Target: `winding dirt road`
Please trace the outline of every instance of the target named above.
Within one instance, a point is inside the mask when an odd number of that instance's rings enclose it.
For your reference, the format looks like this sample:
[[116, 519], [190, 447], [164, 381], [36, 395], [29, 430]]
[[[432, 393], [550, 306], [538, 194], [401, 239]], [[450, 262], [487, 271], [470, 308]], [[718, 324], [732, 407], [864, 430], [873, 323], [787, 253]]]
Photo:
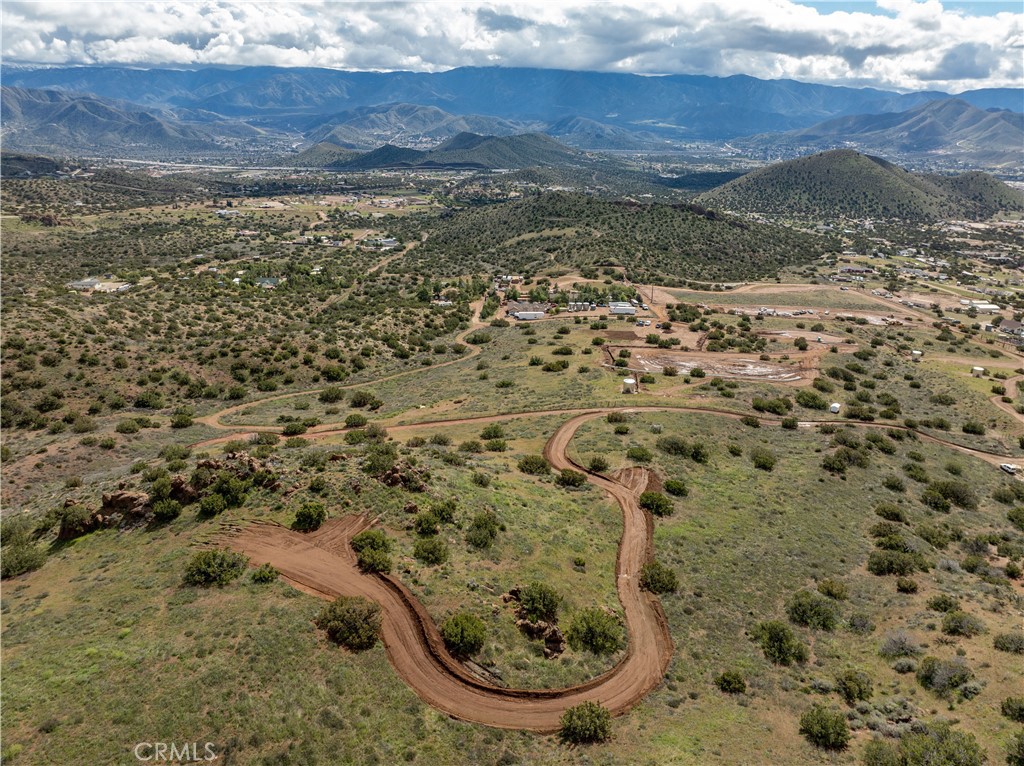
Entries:
[[[494, 727], [549, 732], [557, 730], [564, 709], [588, 700], [598, 702], [617, 715], [625, 712], [660, 683], [674, 650], [661, 603], [639, 587], [639, 571], [652, 554], [653, 521], [636, 503], [641, 487], [627, 487], [609, 478], [587, 472], [588, 481], [609, 493], [621, 506], [624, 524], [617, 557], [617, 592], [623, 607], [629, 641], [627, 650], [620, 662], [606, 673], [578, 686], [552, 690], [507, 689], [484, 682], [448, 654], [434, 622], [411, 592], [394, 577], [361, 574], [348, 544], [351, 536], [370, 525], [366, 517], [348, 517], [329, 523], [313, 534], [305, 535], [268, 523], [227, 529], [222, 542], [250, 557], [254, 563], [271, 562], [288, 582], [309, 593], [328, 599], [343, 595], [367, 597], [382, 606], [381, 638], [395, 671], [425, 702], [457, 718]], [[605, 414], [601, 410], [575, 416], [554, 432], [543, 453], [555, 469], [577, 467], [565, 453], [572, 438], [581, 424]]]

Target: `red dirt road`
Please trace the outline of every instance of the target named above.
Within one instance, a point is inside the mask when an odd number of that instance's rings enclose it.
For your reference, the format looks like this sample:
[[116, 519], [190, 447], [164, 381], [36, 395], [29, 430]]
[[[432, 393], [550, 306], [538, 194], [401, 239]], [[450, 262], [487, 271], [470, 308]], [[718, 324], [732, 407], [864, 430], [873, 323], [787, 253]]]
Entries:
[[[506, 689], [479, 680], [448, 654], [434, 622], [413, 595], [394, 577], [363, 575], [348, 544], [350, 537], [370, 524], [365, 517], [348, 517], [330, 522], [315, 533], [304, 535], [273, 524], [255, 524], [230, 530], [224, 535], [225, 544], [248, 555], [255, 564], [270, 562], [287, 581], [306, 592], [328, 599], [341, 595], [362, 596], [379, 603], [382, 613], [382, 641], [395, 671], [425, 702], [455, 717], [488, 726], [549, 732], [557, 730], [564, 709], [588, 700], [599, 702], [617, 715], [625, 712], [660, 683], [674, 650], [661, 603], [639, 587], [639, 570], [651, 557], [653, 521], [636, 503], [641, 486], [631, 488], [603, 476], [587, 473], [589, 481], [609, 493], [621, 506], [624, 522], [617, 558], [617, 591], [624, 610], [629, 642], [625, 656], [612, 670], [579, 686], [552, 690]], [[605, 413], [601, 411], [577, 415], [558, 428], [543, 451], [555, 469], [577, 467], [565, 452], [579, 425]]]

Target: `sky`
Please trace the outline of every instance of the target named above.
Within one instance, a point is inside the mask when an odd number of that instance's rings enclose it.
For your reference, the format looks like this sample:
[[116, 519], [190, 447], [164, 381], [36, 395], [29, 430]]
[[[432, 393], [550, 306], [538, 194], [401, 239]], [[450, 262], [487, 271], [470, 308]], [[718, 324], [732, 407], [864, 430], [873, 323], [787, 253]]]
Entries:
[[747, 74], [762, 78], [886, 88], [899, 91], [935, 89], [954, 93], [980, 87], [1024, 87], [1024, 7], [1021, 2], [959, 2], [936, 0], [880, 0], [865, 2], [815, 0], [530, 0], [486, 3], [439, 0], [380, 2], [209, 0], [133, 0], [42, 2], [4, 0], [0, 6], [0, 51], [4, 64], [174, 66], [231, 65], [310, 66], [357, 70], [442, 71], [461, 66], [535, 67], [646, 74]]

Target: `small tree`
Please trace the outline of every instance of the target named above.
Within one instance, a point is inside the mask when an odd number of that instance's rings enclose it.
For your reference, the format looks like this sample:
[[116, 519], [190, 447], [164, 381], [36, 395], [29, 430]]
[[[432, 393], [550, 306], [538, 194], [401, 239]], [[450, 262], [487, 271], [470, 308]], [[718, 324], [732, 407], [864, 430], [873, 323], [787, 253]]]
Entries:
[[521, 590], [520, 601], [523, 610], [527, 618], [534, 622], [542, 620], [551, 622], [556, 621], [562, 598], [553, 587], [544, 583], [533, 581]]
[[817, 703], [801, 716], [799, 732], [814, 746], [828, 750], [844, 750], [848, 745], [851, 735], [845, 717], [840, 711], [829, 708]]
[[586, 608], [576, 612], [566, 633], [566, 638], [570, 646], [577, 651], [587, 650], [596, 654], [612, 654], [622, 646], [622, 631], [618, 619], [599, 608]]
[[296, 513], [295, 520], [293, 524], [293, 528], [302, 532], [309, 532], [314, 531], [320, 527], [327, 518], [327, 511], [323, 504], [318, 502], [307, 502]]
[[326, 631], [330, 640], [347, 648], [352, 651], [362, 651], [372, 648], [377, 642], [381, 623], [380, 606], [362, 597], [354, 597], [340, 596], [333, 602], [323, 607], [315, 621], [316, 626]]
[[560, 732], [563, 739], [568, 742], [579, 744], [598, 742], [607, 740], [611, 734], [611, 715], [608, 709], [595, 702], [587, 701], [576, 706], [568, 708], [560, 719], [561, 728]]
[[[591, 471], [597, 473], [602, 473], [608, 470], [610, 466], [609, 462], [603, 456], [594, 456], [589, 462], [588, 466]], [[1024, 515], [1022, 518], [1020, 526], [1024, 529]]]
[[454, 655], [461, 657], [467, 657], [477, 654], [483, 647], [486, 637], [486, 626], [480, 618], [467, 612], [458, 612], [447, 618], [441, 627], [441, 635], [449, 651]]

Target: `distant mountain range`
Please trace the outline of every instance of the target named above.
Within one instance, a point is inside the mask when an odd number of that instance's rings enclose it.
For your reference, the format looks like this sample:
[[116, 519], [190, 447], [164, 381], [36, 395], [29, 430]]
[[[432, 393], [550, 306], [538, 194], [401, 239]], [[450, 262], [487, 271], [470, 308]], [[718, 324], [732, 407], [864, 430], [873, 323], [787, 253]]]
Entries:
[[953, 155], [966, 162], [992, 167], [1021, 167], [1024, 155], [1024, 114], [1003, 110], [982, 110], [960, 99], [950, 99], [930, 102], [903, 112], [840, 117], [806, 128], [779, 134], [771, 134], [741, 139], [736, 142], [739, 146], [785, 151], [804, 152], [852, 145], [861, 150], [903, 155]]
[[59, 91], [6, 87], [0, 88], [0, 109], [3, 115], [0, 131], [5, 147], [36, 151], [51, 151], [93, 154], [115, 151], [125, 156], [153, 151], [220, 152], [243, 141], [250, 141], [260, 136], [262, 131], [243, 122], [206, 115], [193, 115], [193, 122], [187, 122], [170, 111], [144, 108], [134, 104], [89, 96], [70, 94]]
[[[394, 148], [434, 152], [444, 142], [465, 133], [498, 137], [543, 133], [577, 149], [605, 151], [692, 151], [709, 142], [767, 159], [785, 158], [825, 149], [849, 147], [904, 161], [915, 157], [978, 168], [1014, 170], [1024, 167], [1024, 89], [987, 89], [952, 95], [934, 91], [907, 94], [748, 77], [667, 76], [659, 77], [536, 69], [462, 68], [440, 73], [357, 72], [304, 68], [247, 67], [173, 70], [100, 67], [25, 69], [4, 67], [3, 136], [5, 147], [21, 151], [128, 156], [247, 156], [290, 166], [331, 167], [358, 160], [345, 152], [394, 147], [373, 161], [449, 166], [455, 160], [396, 155]], [[468, 164], [491, 168], [493, 161], [470, 158]]]
[[715, 209], [783, 215], [916, 220], [933, 220], [941, 218], [970, 219], [986, 218], [1001, 210], [1024, 211], [1024, 195], [985, 173], [973, 172], [955, 176], [910, 173], [882, 159], [847, 150], [835, 150], [774, 164], [754, 171], [698, 196], [695, 202]]
[[[310, 117], [337, 114], [388, 104], [410, 104], [438, 108], [452, 115], [482, 115], [518, 122], [552, 124], [567, 118], [582, 118], [629, 130], [639, 130], [674, 139], [718, 139], [803, 128], [836, 117], [870, 113], [900, 112], [932, 100], [952, 98], [938, 91], [901, 94], [874, 89], [809, 84], [788, 80], [763, 80], [743, 75], [722, 78], [696, 75], [648, 76], [524, 68], [459, 68], [440, 73], [356, 72], [308, 68], [243, 67], [175, 70], [92, 67], [21, 69], [5, 67], [2, 72], [5, 85], [29, 88], [55, 89], [129, 101], [149, 107], [196, 110], [297, 131], [308, 125]], [[989, 89], [963, 93], [957, 97], [980, 108], [1022, 109], [1024, 93], [1021, 89]], [[469, 124], [458, 129], [500, 134], [495, 128]]]

